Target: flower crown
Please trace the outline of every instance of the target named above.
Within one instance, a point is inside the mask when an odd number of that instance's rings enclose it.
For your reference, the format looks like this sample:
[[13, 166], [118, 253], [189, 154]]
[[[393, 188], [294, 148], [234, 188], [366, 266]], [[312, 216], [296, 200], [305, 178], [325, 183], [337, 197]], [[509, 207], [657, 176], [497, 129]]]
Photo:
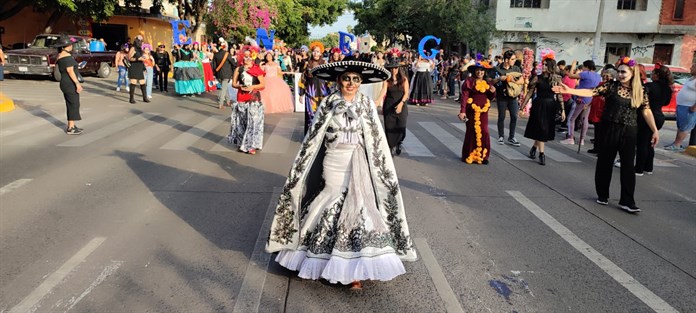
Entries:
[[543, 62], [547, 59], [555, 60], [555, 53], [552, 49], [548, 49], [548, 48], [541, 51], [541, 61]]
[[314, 41], [316, 42], [312, 42], [309, 47], [309, 51], [313, 51], [315, 47], [319, 47], [321, 53], [324, 53], [325, 49], [324, 45], [320, 42], [318, 41]]
[[397, 57], [400, 56], [401, 52], [398, 48], [394, 47], [395, 48], [390, 49], [388, 53], [392, 55]]
[[630, 58], [631, 57], [623, 56], [619, 58], [618, 65], [626, 65], [630, 67], [634, 67], [636, 65], [636, 61], [635, 60]]

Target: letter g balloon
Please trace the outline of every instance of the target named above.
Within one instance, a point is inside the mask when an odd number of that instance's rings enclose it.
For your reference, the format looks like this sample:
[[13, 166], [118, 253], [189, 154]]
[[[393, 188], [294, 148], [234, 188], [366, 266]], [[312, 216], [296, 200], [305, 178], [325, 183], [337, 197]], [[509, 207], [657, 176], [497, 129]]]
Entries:
[[432, 55], [428, 56], [424, 53], [425, 44], [427, 41], [434, 40], [438, 46], [442, 40], [432, 35], [428, 35], [428, 36], [423, 37], [419, 43], [418, 47], [419, 53], [424, 59], [434, 59], [439, 52], [439, 50], [437, 49], [431, 49], [431, 54]]

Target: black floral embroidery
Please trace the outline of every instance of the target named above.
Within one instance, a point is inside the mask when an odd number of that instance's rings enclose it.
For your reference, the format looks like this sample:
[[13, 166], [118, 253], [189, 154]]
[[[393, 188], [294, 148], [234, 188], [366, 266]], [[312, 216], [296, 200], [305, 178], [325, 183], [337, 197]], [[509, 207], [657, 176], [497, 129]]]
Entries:
[[325, 209], [319, 221], [314, 230], [305, 234], [303, 238], [299, 239], [302, 245], [307, 247], [307, 250], [315, 254], [330, 254], [334, 248], [338, 234], [337, 233], [339, 217], [343, 207], [347, 193], [347, 190], [342, 193], [341, 198], [329, 208]]

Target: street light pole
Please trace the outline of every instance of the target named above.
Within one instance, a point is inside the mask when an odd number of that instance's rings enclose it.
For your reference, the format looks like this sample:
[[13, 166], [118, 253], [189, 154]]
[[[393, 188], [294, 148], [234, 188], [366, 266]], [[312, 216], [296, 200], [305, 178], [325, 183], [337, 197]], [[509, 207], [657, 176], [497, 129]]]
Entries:
[[593, 45], [592, 59], [597, 65], [599, 56], [601, 43], [601, 38], [603, 19], [604, 10], [604, 6], [605, 0], [598, 0], [600, 4], [595, 35]]

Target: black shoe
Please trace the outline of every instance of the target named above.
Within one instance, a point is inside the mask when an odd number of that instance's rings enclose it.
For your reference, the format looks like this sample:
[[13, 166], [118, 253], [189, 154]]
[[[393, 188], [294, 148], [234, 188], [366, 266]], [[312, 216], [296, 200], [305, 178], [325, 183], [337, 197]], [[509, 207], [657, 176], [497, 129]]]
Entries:
[[129, 88], [129, 94], [130, 98], [129, 102], [132, 104], [134, 104], [137, 102], [134, 100], [135, 90], [135, 86], [131, 86], [134, 88]]
[[598, 154], [599, 152], [599, 150], [595, 148], [591, 149], [590, 149], [586, 152], [593, 154]]
[[539, 163], [540, 165], [544, 165], [545, 166], [546, 164], [545, 159], [545, 155], [544, 153], [540, 153], [539, 156]]
[[402, 148], [403, 148], [401, 144], [399, 144], [396, 146], [395, 153], [398, 157], [402, 152]]
[[67, 130], [66, 129], [66, 134], [71, 135], [79, 135], [83, 132], [75, 127], [73, 127]]
[[484, 165], [485, 165], [489, 164], [489, 160], [485, 159], [487, 160], [483, 160], [482, 163]]
[[151, 102], [148, 98], [146, 92], [147, 92], [146, 87], [146, 85], [141, 85], [141, 90], [143, 98], [143, 101], [147, 103]]
[[79, 130], [81, 132], [85, 130], [81, 128], [76, 125], [74, 125], [73, 128]]
[[597, 203], [601, 205], [608, 205], [608, 199], [603, 199], [599, 198], [596, 200], [596, 204]]
[[621, 209], [626, 211], [630, 213], [636, 213], [641, 212], [641, 209], [634, 205], [625, 205], [619, 204], [619, 206]]
[[537, 148], [534, 146], [530, 149], [528, 157], [531, 159], [535, 159], [536, 157]]

